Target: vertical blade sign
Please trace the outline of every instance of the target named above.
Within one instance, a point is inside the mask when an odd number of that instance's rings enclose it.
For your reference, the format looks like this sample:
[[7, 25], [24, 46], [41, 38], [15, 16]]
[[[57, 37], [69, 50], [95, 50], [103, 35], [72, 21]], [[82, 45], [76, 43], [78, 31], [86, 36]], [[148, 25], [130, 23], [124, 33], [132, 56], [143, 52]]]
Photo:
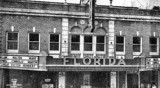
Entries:
[[89, 25], [92, 33], [94, 30], [95, 26], [94, 22], [95, 18], [95, 0], [90, 0], [89, 11]]

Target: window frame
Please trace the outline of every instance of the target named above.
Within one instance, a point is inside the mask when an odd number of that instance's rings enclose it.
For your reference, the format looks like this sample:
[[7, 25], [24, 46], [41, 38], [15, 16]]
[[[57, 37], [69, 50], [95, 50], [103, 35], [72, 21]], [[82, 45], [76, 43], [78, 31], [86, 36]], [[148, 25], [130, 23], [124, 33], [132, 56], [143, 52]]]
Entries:
[[[123, 35], [119, 35], [115, 36], [115, 49], [116, 55], [125, 55], [125, 45], [126, 47], [125, 40], [125, 36]], [[117, 43], [116, 40], [117, 42], [117, 37], [123, 37], [124, 42], [123, 43], [123, 47], [124, 45], [122, 53], [121, 51], [116, 51], [117, 46], [116, 48]]]
[[[106, 52], [106, 45], [107, 47], [106, 41], [106, 37], [108, 36], [104, 35], [97, 35], [99, 34], [95, 35], [95, 40], [94, 38], [95, 42], [95, 46], [96, 48], [95, 49], [96, 54], [105, 54]], [[104, 46], [104, 51], [98, 51], [96, 50], [97, 48], [97, 36], [103, 36], [104, 38], [104, 44], [103, 42]]]
[[[6, 41], [6, 49], [7, 53], [18, 53], [19, 51], [19, 32], [7, 32]], [[10, 33], [17, 33], [17, 42], [16, 40], [17, 44], [17, 49], [8, 49], [8, 34]]]
[[[150, 37], [149, 38], [149, 55], [159, 55], [159, 37], [155, 36], [156, 37], [152, 36]], [[151, 49], [150, 46], [151, 46], [150, 42], [150, 38], [156, 38], [157, 40], [157, 52], [151, 52], [150, 49]]]
[[[28, 33], [28, 53], [40, 53], [40, 33], [35, 32], [32, 32]], [[31, 50], [29, 49], [30, 43], [30, 34], [38, 34], [39, 38], [38, 44], [39, 44], [38, 50]]]
[[[70, 49], [71, 53], [77, 54], [75, 53], [81, 53], [86, 54], [84, 53], [91, 54], [95, 54], [93, 53], [98, 54], [105, 54], [106, 52], [106, 44], [107, 46], [106, 42], [107, 36], [103, 34], [84, 34], [74, 33], [70, 33]], [[71, 42], [72, 44], [71, 39], [72, 35], [79, 35], [80, 37], [80, 44], [79, 49], [81, 49], [77, 51], [75, 50], [71, 50]], [[91, 36], [92, 36], [92, 46], [92, 51], [84, 51], [84, 36], [88, 36], [86, 35]], [[94, 47], [96, 47], [97, 43], [96, 38], [97, 40], [97, 36], [104, 36], [104, 51], [96, 51], [96, 48], [93, 48]]]
[[[93, 46], [94, 48], [94, 37], [95, 36], [91, 35], [84, 34], [83, 36], [83, 44], [82, 42], [83, 46], [83, 52], [86, 53], [93, 53], [94, 51]], [[85, 42], [84, 41], [85, 41], [84, 37], [87, 36], [91, 36], [92, 37], [92, 41], [91, 46], [92, 44], [92, 50], [90, 51], [86, 51], [84, 50], [85, 46]]]
[[[49, 53], [54, 54], [59, 54], [60, 52], [60, 46], [61, 48], [60, 43], [60, 34], [58, 33], [50, 33], [49, 36], [48, 40], [49, 38], [48, 42], [49, 41], [48, 45], [48, 49]], [[59, 46], [58, 50], [50, 50], [50, 42], [51, 44], [50, 38], [51, 34], [53, 34], [58, 35], [59, 39], [58, 44], [59, 42]]]
[[140, 36], [133, 36], [132, 38], [132, 42], [134, 37], [139, 37], [140, 39], [140, 44], [133, 44], [133, 41], [132, 44], [132, 50], [133, 50], [133, 46], [136, 45], [140, 45], [140, 52], [135, 52], [133, 51], [133, 55], [140, 55], [142, 52], [142, 37]]
[[[70, 43], [71, 50], [70, 48], [71, 52], [80, 52], [81, 50], [81, 46], [80, 48], [81, 44], [81, 41], [82, 39], [80, 34], [71, 34], [70, 37], [70, 41], [71, 45]], [[79, 50], [72, 50], [72, 36], [74, 35], [78, 35], [80, 40], [79, 41]]]

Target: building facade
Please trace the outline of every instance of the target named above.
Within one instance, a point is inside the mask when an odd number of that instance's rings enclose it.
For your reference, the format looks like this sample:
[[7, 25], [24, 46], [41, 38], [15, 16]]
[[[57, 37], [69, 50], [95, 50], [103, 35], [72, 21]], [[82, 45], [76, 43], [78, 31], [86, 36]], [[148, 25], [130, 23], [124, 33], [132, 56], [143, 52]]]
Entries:
[[92, 33], [89, 26], [89, 6], [85, 5], [61, 3], [51, 3], [34, 1], [2, 0], [0, 6], [0, 51], [1, 55], [0, 62], [0, 87], [3, 88], [151, 88], [154, 84], [158, 88], [160, 87], [160, 80], [159, 65], [160, 61], [159, 50], [160, 12], [158, 11], [140, 9], [136, 8], [126, 7], [102, 6], [96, 6], [95, 11], [95, 28]]

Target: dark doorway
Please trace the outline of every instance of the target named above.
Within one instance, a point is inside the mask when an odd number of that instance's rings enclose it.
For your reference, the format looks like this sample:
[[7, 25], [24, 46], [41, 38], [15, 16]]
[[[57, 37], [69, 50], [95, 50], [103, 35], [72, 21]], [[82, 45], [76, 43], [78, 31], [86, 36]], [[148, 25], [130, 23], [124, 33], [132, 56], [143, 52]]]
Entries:
[[138, 74], [127, 74], [127, 88], [138, 88]]

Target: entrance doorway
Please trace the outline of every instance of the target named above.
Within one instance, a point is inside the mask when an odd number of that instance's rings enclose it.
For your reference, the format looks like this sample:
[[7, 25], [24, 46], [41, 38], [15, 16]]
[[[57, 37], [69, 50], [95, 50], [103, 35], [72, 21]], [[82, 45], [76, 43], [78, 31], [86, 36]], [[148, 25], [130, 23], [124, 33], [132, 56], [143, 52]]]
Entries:
[[138, 74], [127, 74], [127, 88], [138, 88]]

